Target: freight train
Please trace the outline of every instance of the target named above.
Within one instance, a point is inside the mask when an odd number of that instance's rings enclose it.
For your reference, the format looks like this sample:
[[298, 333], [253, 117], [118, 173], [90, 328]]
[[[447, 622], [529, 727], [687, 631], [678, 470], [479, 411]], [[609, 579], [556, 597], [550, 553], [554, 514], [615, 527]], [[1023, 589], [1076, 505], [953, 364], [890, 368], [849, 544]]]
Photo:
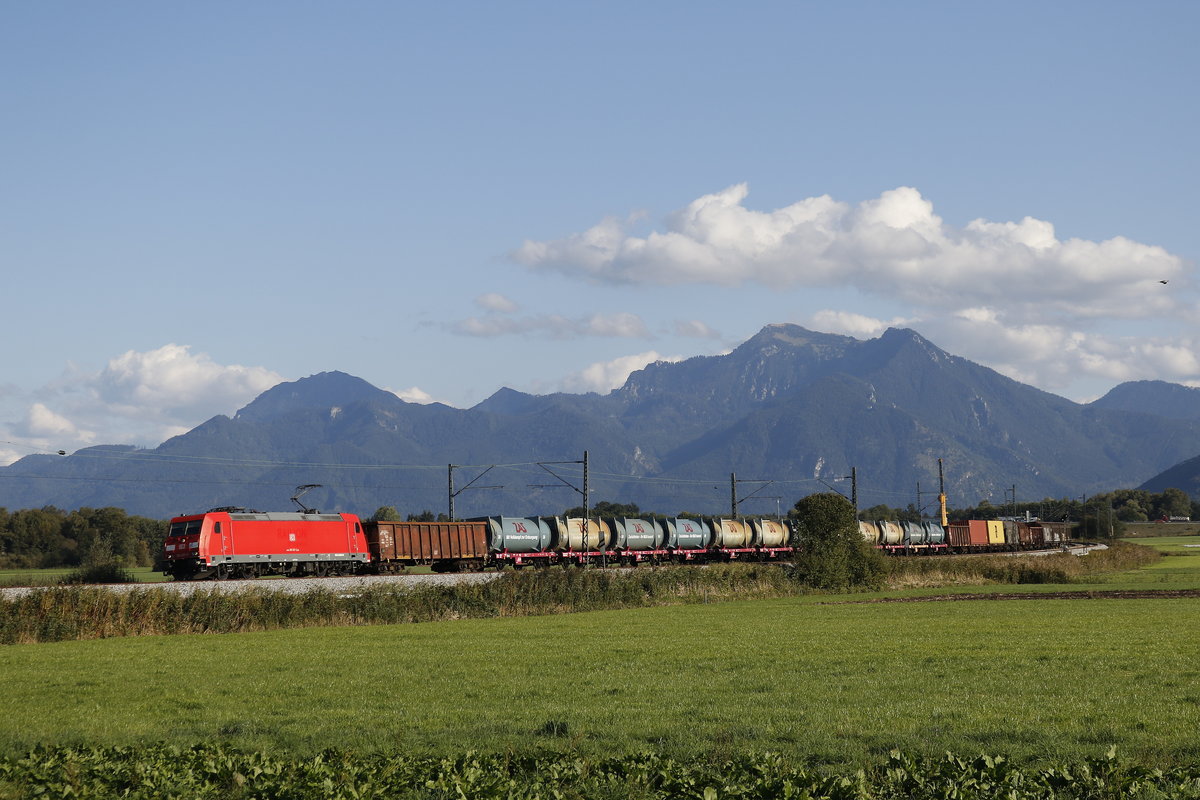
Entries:
[[934, 522], [859, 521], [859, 529], [863, 538], [882, 550], [891, 553], [976, 553], [1039, 549], [1064, 544], [1070, 540], [1070, 523], [1033, 520], [967, 520], [947, 523], [946, 527]]
[[[362, 521], [354, 514], [305, 512], [258, 512], [226, 508], [172, 519], [164, 545], [164, 573], [178, 580], [248, 578], [270, 575], [317, 576], [396, 572], [415, 565], [428, 565], [437, 572], [548, 565], [636, 565], [640, 563], [699, 563], [741, 560], [770, 561], [788, 557], [800, 546], [791, 527], [772, 519], [616, 518], [588, 519], [557, 517], [487, 517], [461, 522], [412, 522]], [[862, 537], [884, 552], [923, 554], [1034, 549], [1067, 541], [1069, 523], [972, 521], [944, 526], [935, 523], [859, 522]]]

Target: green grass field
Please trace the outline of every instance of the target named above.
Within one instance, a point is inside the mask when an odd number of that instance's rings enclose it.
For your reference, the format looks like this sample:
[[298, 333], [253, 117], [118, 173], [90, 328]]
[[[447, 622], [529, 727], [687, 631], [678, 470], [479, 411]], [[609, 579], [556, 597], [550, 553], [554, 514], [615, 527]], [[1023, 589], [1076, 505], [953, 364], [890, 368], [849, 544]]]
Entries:
[[[58, 584], [62, 578], [75, 571], [75, 568], [64, 567], [62, 568], [6, 570], [0, 570], [0, 587], [47, 586]], [[150, 567], [131, 567], [126, 570], [135, 578], [138, 583], [157, 583], [169, 580], [166, 576]]]
[[1122, 573], [1106, 576], [1096, 582], [1111, 588], [1118, 586], [1132, 588], [1200, 588], [1200, 536], [1168, 536], [1153, 538], [1140, 538], [1127, 540], [1137, 544], [1154, 548], [1167, 556], [1158, 563], [1132, 573]]
[[[893, 747], [918, 755], [1000, 753], [1022, 761], [1102, 756], [1112, 744], [1125, 757], [1156, 766], [1195, 761], [1200, 741], [1200, 599], [976, 600], [874, 604], [882, 595], [821, 596], [531, 617], [350, 628], [318, 628], [223, 635], [140, 637], [0, 647], [0, 752], [15, 755], [38, 743], [111, 745], [216, 743], [300, 756], [331, 748], [453, 755], [467, 750], [576, 752], [599, 757], [653, 751], [693, 760], [767, 751], [824, 764], [877, 764]], [[1200, 553], [1184, 546], [1200, 539], [1175, 537], [1144, 541], [1172, 555], [1143, 570], [1088, 578], [1088, 584], [989, 587], [1005, 591], [1200, 588]], [[885, 594], [917, 597], [947, 592], [924, 588]]]
[[328, 747], [413, 750], [432, 753], [545, 747], [611, 755], [650, 749], [688, 757], [771, 750], [828, 762], [864, 762], [897, 747], [913, 753], [990, 752], [1020, 757], [1099, 755], [1114, 743], [1127, 755], [1160, 763], [1191, 757], [1200, 747], [1200, 637], [1195, 636], [1200, 600], [985, 601], [825, 605], [803, 599], [400, 626], [310, 629], [219, 636], [147, 637], [5, 647], [0, 653], [0, 696], [7, 698], [0, 747], [13, 753], [38, 742], [102, 744], [224, 742], [238, 746], [307, 754]]

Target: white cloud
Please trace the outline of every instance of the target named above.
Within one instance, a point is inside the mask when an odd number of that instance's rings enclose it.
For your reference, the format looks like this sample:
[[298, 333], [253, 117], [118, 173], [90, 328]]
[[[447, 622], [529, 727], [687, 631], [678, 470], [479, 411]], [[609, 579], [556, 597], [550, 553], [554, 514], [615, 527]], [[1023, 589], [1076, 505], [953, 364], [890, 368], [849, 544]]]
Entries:
[[283, 380], [280, 375], [264, 368], [217, 364], [206, 354], [192, 355], [188, 346], [170, 344], [148, 352], [129, 351], [110, 361], [104, 370], [89, 383], [89, 391], [113, 412], [142, 415], [148, 412], [167, 423], [213, 413], [212, 409], [233, 409]]
[[23, 457], [31, 454], [31, 450], [37, 450], [41, 448], [31, 448], [23, 445], [21, 449], [13, 448], [4, 442], [0, 442], [0, 466], [5, 466], [9, 465]]
[[[1162, 248], [1118, 236], [1101, 241], [1059, 237], [1052, 223], [1027, 216], [1015, 221], [974, 220], [962, 226], [948, 225], [916, 188], [899, 187], [854, 206], [818, 195], [769, 212], [747, 209], [748, 188], [743, 183], [699, 198], [663, 218], [655, 231], [640, 230], [633, 220], [606, 219], [590, 230], [549, 241], [526, 241], [512, 256], [531, 269], [558, 272], [597, 283], [668, 286], [702, 284], [731, 287], [755, 284], [781, 289], [807, 289], [808, 302], [824, 288], [850, 289], [863, 298], [850, 309], [827, 309], [809, 315], [810, 326], [868, 339], [893, 326], [914, 327], [952, 352], [1048, 390], [1066, 392], [1080, 384], [1151, 378], [1188, 382], [1200, 380], [1195, 331], [1199, 321], [1190, 274], [1195, 266]], [[890, 309], [890, 317], [863, 311], [874, 306]], [[687, 335], [687, 325], [676, 323], [676, 335]], [[1129, 335], [1132, 330], [1155, 331], [1153, 336]]]
[[486, 293], [476, 297], [474, 302], [479, 307], [489, 311], [493, 311], [503, 313], [515, 313], [519, 308], [518, 304], [502, 294], [496, 293]]
[[674, 324], [674, 330], [676, 335], [688, 338], [698, 338], [717, 339], [721, 338], [721, 334], [702, 321], [698, 320], [676, 320]]
[[822, 331], [847, 335], [863, 339], [876, 337], [888, 328], [895, 327], [910, 327], [916, 320], [897, 317], [884, 321], [853, 312], [830, 310], [822, 310], [813, 314], [809, 324], [812, 328]]
[[923, 322], [920, 327], [923, 334], [952, 353], [989, 366], [1012, 378], [1053, 392], [1066, 393], [1072, 386], [1087, 383], [1094, 388], [1131, 380], [1162, 379], [1184, 382], [1200, 379], [1200, 337], [1177, 338], [1120, 336], [1085, 330], [1058, 323], [1011, 323], [994, 309], [979, 307]]
[[53, 451], [59, 449], [72, 450], [94, 444], [131, 444], [152, 447], [171, 437], [183, 433], [216, 414], [230, 414], [265, 390], [284, 380], [280, 375], [264, 368], [217, 364], [207, 354], [192, 354], [188, 346], [170, 344], [144, 353], [130, 350], [111, 360], [99, 373], [73, 369], [63, 378], [37, 392], [38, 400], [27, 405], [23, 420], [8, 426], [9, 435], [21, 439], [20, 445]]
[[427, 404], [437, 402], [431, 394], [415, 386], [402, 390], [389, 390], [400, 399], [408, 403]]
[[44, 441], [54, 438], [63, 438], [80, 439], [86, 441], [90, 440], [93, 435], [89, 432], [79, 430], [72, 422], [62, 415], [56, 413], [40, 402], [30, 406], [23, 421], [14, 427], [18, 435]]
[[675, 285], [701, 283], [731, 286], [754, 283], [775, 287], [852, 286], [866, 294], [904, 300], [918, 307], [948, 309], [988, 304], [1000, 295], [1010, 299], [1004, 313], [1011, 319], [1034, 319], [1048, 311], [1066, 317], [1146, 318], [1176, 309], [1175, 296], [1157, 281], [1183, 275], [1183, 260], [1161, 248], [1118, 237], [1099, 242], [1057, 238], [1052, 223], [1027, 217], [1018, 222], [993, 222], [980, 219], [958, 228], [945, 223], [915, 188], [900, 187], [853, 207], [824, 196], [809, 198], [772, 212], [746, 209], [747, 185], [741, 184], [701, 197], [664, 219], [664, 230], [637, 237], [630, 224], [608, 218], [587, 231], [551, 241], [527, 241], [512, 255], [518, 262], [535, 269], [556, 271], [602, 283]]
[[607, 393], [623, 385], [631, 373], [655, 362], [675, 362], [683, 360], [681, 356], [664, 356], [654, 351], [620, 357], [611, 361], [593, 363], [580, 372], [563, 379], [563, 390], [570, 392], [588, 392]]
[[588, 336], [618, 338], [652, 338], [650, 331], [638, 315], [624, 312], [609, 314], [596, 313], [589, 316], [576, 318], [555, 314], [517, 318], [493, 316], [472, 317], [454, 324], [451, 328], [453, 332], [463, 335], [485, 337], [504, 335], [543, 334], [556, 339], [573, 339]]

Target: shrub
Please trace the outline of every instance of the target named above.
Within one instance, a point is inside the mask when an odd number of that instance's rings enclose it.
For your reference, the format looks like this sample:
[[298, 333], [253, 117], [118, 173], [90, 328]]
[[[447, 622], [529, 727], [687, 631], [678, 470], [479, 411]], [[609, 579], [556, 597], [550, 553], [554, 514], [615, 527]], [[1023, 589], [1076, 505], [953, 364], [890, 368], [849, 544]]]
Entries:
[[84, 566], [75, 570], [63, 577], [59, 582], [64, 585], [105, 584], [136, 583], [136, 578], [119, 563], [114, 560]]
[[799, 532], [799, 551], [795, 558], [796, 569], [801, 580], [812, 587], [825, 590], [843, 590], [851, 588], [880, 588], [887, 574], [886, 559], [861, 536], [853, 506], [838, 493], [819, 493], [800, 499], [789, 513]]

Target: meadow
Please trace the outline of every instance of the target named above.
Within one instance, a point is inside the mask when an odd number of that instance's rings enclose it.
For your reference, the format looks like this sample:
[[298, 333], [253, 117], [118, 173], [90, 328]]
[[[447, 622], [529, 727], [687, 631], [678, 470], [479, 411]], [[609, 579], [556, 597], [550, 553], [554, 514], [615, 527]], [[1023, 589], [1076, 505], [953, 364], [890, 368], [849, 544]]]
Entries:
[[[52, 586], [60, 584], [63, 579], [77, 571], [76, 567], [59, 567], [42, 569], [14, 569], [0, 570], [0, 587], [31, 587]], [[161, 583], [169, 579], [152, 567], [129, 567], [125, 569], [138, 583]]]
[[[170, 763], [200, 743], [219, 752], [203, 763], [235, 763], [246, 752], [304, 765], [330, 748], [368, 761], [394, 754], [462, 763], [465, 753], [496, 754], [503, 759], [533, 758], [539, 766], [651, 758], [687, 765], [733, 764], [774, 752], [780, 770], [802, 767], [892, 777], [897, 758], [917, 758], [932, 775], [948, 751], [967, 758], [994, 753], [1022, 765], [1079, 764], [1116, 752], [1125, 762], [1152, 768], [1196, 768], [1200, 743], [1200, 598], [1110, 599], [1106, 590], [1200, 589], [1200, 538], [1178, 537], [1148, 541], [1166, 556], [1136, 570], [1083, 574], [1070, 584], [927, 587], [847, 595], [809, 595], [558, 614], [350, 627], [318, 627], [223, 634], [142, 636], [0, 646], [0, 696], [5, 697], [0, 753], [11, 761], [41, 744], [54, 748], [45, 758], [61, 764], [63, 747], [84, 760], [92, 748], [106, 748], [102, 763], [151, 752]], [[988, 592], [1043, 594], [1063, 590], [1096, 592], [1092, 599], [985, 600]], [[964, 592], [980, 598], [930, 602], [929, 597]]]
[[923, 756], [951, 751], [1002, 753], [1021, 759], [1102, 755], [1113, 744], [1130, 757], [1168, 765], [1190, 757], [1200, 748], [1200, 637], [1195, 636], [1200, 600], [1059, 600], [872, 603], [828, 597], [734, 602], [535, 617], [195, 636], [156, 636], [10, 646], [0, 649], [0, 696], [7, 698], [0, 749], [13, 754], [40, 742], [113, 745], [210, 742], [308, 755], [331, 746], [355, 751], [393, 749], [429, 754], [544, 748], [609, 756], [650, 750], [677, 756], [713, 758], [764, 749], [828, 763], [867, 763], [894, 748]]
[[1089, 579], [1089, 583], [1108, 588], [1200, 588], [1200, 536], [1190, 535], [1135, 539], [1138, 545], [1151, 548], [1167, 557], [1137, 570], [1108, 574]]

